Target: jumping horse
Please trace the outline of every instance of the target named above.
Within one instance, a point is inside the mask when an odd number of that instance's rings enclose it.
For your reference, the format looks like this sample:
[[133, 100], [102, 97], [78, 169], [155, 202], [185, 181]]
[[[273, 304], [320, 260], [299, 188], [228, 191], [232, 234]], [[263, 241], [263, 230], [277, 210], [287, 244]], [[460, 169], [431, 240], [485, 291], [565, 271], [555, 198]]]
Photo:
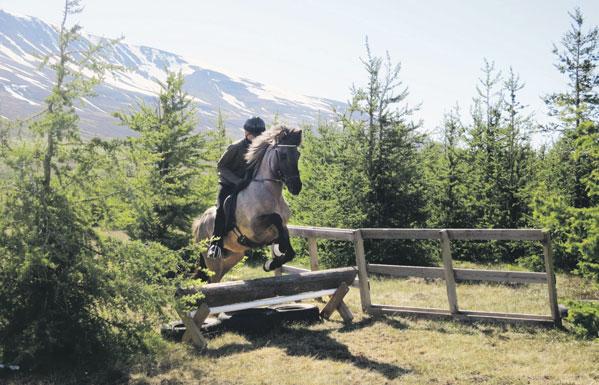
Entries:
[[[234, 221], [227, 220], [230, 229], [224, 237], [223, 253], [221, 258], [206, 258], [206, 252], [202, 253], [202, 265], [215, 273], [210, 278], [210, 282], [219, 282], [226, 273], [242, 259], [247, 250], [273, 244], [274, 257], [266, 262], [263, 267], [265, 271], [272, 271], [292, 259], [296, 254], [291, 245], [287, 225], [291, 212], [283, 197], [283, 189], [285, 185], [291, 194], [296, 195], [300, 193], [302, 184], [298, 168], [299, 152], [297, 147], [301, 144], [302, 134], [301, 129], [290, 129], [282, 125], [272, 127], [253, 140], [246, 155], [246, 161], [250, 172], [236, 194], [225, 201], [225, 211], [230, 211]], [[195, 243], [209, 239], [213, 233], [216, 207], [212, 206], [193, 222], [192, 230]], [[230, 204], [234, 205], [233, 210], [227, 210]]]

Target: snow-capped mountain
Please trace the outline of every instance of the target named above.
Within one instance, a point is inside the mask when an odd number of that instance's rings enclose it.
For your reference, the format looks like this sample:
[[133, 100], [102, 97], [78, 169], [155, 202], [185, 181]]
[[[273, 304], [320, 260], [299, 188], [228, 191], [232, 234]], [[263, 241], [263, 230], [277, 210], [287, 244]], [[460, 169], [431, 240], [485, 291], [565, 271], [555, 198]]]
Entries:
[[[96, 89], [97, 96], [85, 99], [77, 108], [81, 119], [80, 126], [85, 136], [106, 136], [110, 137], [131, 135], [131, 130], [118, 124], [118, 120], [110, 114], [116, 111], [127, 112], [135, 108], [140, 101], [155, 104], [159, 85], [157, 81], [164, 81], [166, 77], [165, 68], [182, 72], [185, 79], [185, 90], [193, 99], [198, 110], [199, 129], [214, 127], [219, 108], [224, 116], [226, 125], [232, 135], [239, 136], [243, 122], [250, 116], [257, 115], [269, 121], [277, 114], [281, 121], [291, 124], [314, 121], [319, 118], [326, 119], [332, 117], [332, 107], [339, 108], [343, 105], [333, 100], [289, 94], [257, 82], [228, 75], [196, 65], [175, 54], [154, 48], [131, 45], [122, 42], [115, 45], [105, 58], [110, 62], [128, 70], [115, 71], [107, 75], [103, 84]], [[54, 77], [53, 71], [46, 67], [40, 68], [41, 58], [57, 51], [57, 32], [56, 28], [34, 17], [17, 16], [0, 9], [0, 118], [17, 119], [27, 118], [43, 109], [43, 101], [50, 91]], [[100, 38], [89, 35], [88, 39], [94, 41]]]

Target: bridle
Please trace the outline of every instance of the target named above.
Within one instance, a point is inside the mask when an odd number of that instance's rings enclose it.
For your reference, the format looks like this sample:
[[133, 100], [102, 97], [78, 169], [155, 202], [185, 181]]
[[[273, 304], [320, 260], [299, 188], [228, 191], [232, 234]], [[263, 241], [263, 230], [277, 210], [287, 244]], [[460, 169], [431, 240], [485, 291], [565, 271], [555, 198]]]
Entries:
[[[285, 176], [281, 171], [280, 167], [273, 171], [272, 162], [272, 156], [269, 159], [269, 168], [270, 172], [278, 177], [276, 178], [254, 178], [253, 181], [262, 182], [268, 181], [282, 184], [286, 184], [289, 180], [300, 179], [300, 175], [298, 174], [293, 175], [289, 176]], [[273, 149], [276, 155], [278, 164], [281, 165], [280, 154], [277, 148], [282, 147], [297, 148], [297, 145], [286, 145], [277, 143], [273, 145]], [[258, 167], [255, 172], [257, 173]]]

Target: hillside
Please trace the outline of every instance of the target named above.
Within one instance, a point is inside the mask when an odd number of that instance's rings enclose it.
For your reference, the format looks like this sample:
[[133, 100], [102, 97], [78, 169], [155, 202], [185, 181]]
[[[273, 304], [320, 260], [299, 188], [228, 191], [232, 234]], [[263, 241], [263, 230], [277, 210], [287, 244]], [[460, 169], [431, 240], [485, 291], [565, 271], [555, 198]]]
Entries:
[[[95, 97], [84, 100], [82, 105], [77, 106], [81, 121], [82, 132], [87, 136], [117, 137], [132, 134], [126, 127], [121, 127], [111, 113], [117, 111], [128, 111], [140, 102], [152, 102], [159, 87], [158, 81], [165, 80], [165, 68], [183, 72], [185, 79], [185, 89], [193, 99], [198, 109], [199, 129], [214, 127], [219, 108], [224, 115], [230, 134], [237, 137], [239, 128], [248, 116], [259, 115], [270, 121], [276, 114], [282, 121], [292, 124], [315, 121], [319, 118], [326, 119], [332, 117], [332, 107], [338, 108], [343, 104], [332, 100], [291, 94], [252, 80], [240, 78], [200, 66], [176, 54], [151, 47], [130, 45], [122, 41], [106, 54], [107, 61], [124, 69], [108, 74], [103, 85], [97, 88]], [[0, 118], [21, 119], [32, 115], [42, 109], [43, 100], [48, 95], [55, 74], [48, 68], [40, 68], [41, 59], [57, 51], [57, 32], [55, 27], [37, 18], [15, 15], [0, 9]], [[88, 34], [87, 41], [96, 42], [101, 38]]]

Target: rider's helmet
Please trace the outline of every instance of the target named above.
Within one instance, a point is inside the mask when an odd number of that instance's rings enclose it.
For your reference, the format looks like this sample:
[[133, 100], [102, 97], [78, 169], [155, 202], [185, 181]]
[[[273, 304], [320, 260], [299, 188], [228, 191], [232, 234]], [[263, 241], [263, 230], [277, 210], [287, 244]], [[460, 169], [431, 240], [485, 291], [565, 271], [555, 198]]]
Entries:
[[255, 136], [257, 136], [261, 134], [261, 133], [265, 131], [265, 122], [259, 117], [252, 117], [245, 122], [244, 126], [244, 130], [247, 131]]

